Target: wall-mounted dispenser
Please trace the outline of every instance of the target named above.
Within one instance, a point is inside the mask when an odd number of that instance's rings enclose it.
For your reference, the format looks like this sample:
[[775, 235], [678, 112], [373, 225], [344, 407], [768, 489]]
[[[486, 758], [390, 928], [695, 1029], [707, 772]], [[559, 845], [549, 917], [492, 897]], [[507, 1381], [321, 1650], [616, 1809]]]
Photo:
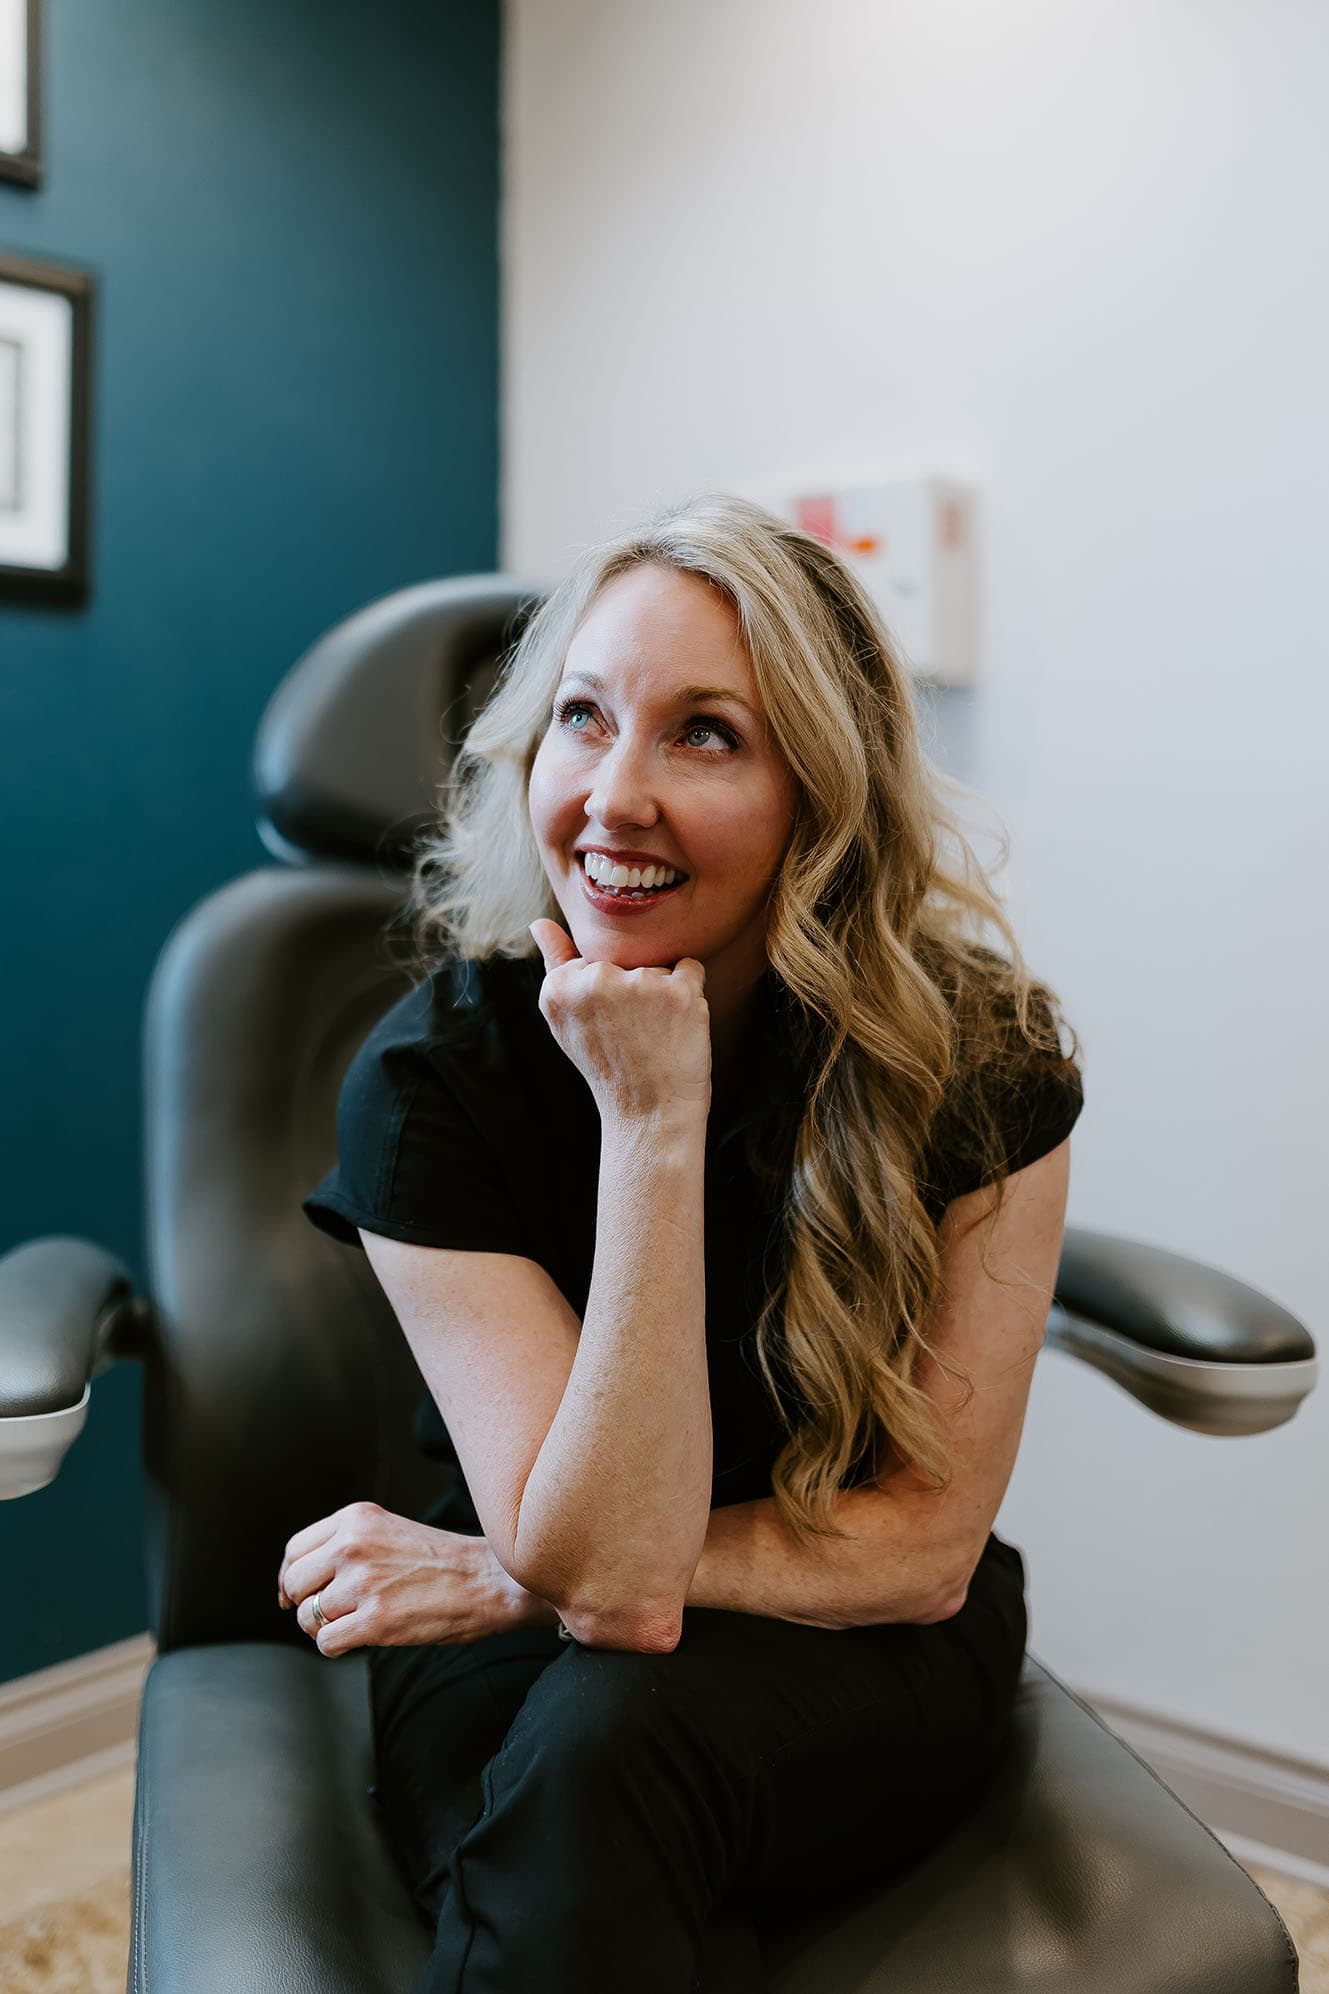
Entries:
[[940, 685], [972, 685], [978, 675], [978, 641], [976, 495], [972, 487], [944, 476], [859, 476], [847, 478], [754, 478], [731, 481], [729, 486], [835, 548], [861, 577], [916, 676]]

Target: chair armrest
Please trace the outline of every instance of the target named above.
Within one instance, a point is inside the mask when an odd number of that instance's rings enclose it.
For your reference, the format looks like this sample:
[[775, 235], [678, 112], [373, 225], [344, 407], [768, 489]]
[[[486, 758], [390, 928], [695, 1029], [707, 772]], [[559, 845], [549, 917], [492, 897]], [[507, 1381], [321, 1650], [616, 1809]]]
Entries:
[[1315, 1344], [1306, 1325], [1260, 1291], [1206, 1263], [1122, 1237], [1080, 1228], [1067, 1228], [1047, 1332], [1047, 1343], [1094, 1366], [1163, 1418], [1195, 1431], [1222, 1436], [1266, 1431], [1290, 1419], [1317, 1382]]
[[110, 1252], [77, 1237], [53, 1236], [29, 1241], [0, 1256], [0, 1499], [31, 1493], [53, 1481], [66, 1452], [85, 1424], [91, 1381], [119, 1357], [143, 1354], [151, 1319], [151, 1306], [134, 1298], [130, 1271]]

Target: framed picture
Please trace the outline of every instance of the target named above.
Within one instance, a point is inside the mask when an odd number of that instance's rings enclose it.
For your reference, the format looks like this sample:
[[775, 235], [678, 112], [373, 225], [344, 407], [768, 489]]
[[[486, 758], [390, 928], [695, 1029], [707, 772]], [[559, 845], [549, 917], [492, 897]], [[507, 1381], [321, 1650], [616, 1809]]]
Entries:
[[95, 281], [90, 273], [0, 253], [0, 595], [78, 602], [87, 594], [92, 315]]
[[0, 176], [34, 187], [40, 183], [40, 0], [0, 0]]

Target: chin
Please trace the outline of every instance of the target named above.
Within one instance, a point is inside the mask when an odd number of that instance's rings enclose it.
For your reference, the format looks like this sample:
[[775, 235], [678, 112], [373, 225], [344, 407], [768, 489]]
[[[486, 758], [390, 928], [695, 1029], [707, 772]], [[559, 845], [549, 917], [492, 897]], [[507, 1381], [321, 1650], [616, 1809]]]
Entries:
[[583, 959], [612, 962], [624, 968], [657, 967], [672, 968], [681, 956], [692, 952], [682, 942], [656, 937], [605, 934], [597, 930], [582, 934], [572, 926], [572, 937]]

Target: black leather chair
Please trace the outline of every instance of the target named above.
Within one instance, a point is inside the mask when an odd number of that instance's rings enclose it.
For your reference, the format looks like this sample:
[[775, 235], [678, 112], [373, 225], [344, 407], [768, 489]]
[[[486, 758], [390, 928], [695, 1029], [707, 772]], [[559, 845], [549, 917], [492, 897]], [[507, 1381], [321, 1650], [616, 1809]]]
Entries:
[[[328, 634], [289, 673], [264, 716], [255, 752], [261, 836], [278, 861], [211, 893], [169, 936], [153, 975], [144, 1029], [150, 1292], [137, 1296], [125, 1266], [94, 1242], [55, 1235], [19, 1245], [0, 1259], [0, 1488], [17, 1496], [49, 1483], [86, 1417], [91, 1380], [118, 1357], [142, 1361], [151, 1625], [158, 1645], [140, 1710], [129, 1986], [157, 1994], [407, 1994], [431, 1947], [387, 1850], [376, 1813], [364, 1653], [325, 1660], [275, 1602], [275, 1576], [288, 1535], [357, 1497], [419, 1515], [451, 1471], [416, 1452], [411, 1417], [425, 1385], [365, 1259], [310, 1227], [299, 1201], [333, 1161], [335, 1096], [351, 1052], [409, 981], [399, 915], [410, 848], [466, 723], [489, 690], [497, 657], [539, 590], [490, 574], [426, 583], [376, 602]], [[774, 1994], [1287, 1994], [1297, 1986], [1297, 1957], [1278, 1914], [1226, 1849], [1077, 1697], [1030, 1655], [1008, 1757], [997, 1784], [939, 1848], [865, 1895], [760, 1930]], [[1304, 1326], [1264, 1295], [1211, 1268], [1132, 1241], [1077, 1228], [1068, 1231], [1047, 1342], [1092, 1364], [1164, 1419], [1213, 1435], [1264, 1431], [1291, 1417], [1316, 1378], [1314, 1343]], [[731, 1994], [732, 1915], [715, 1919], [701, 1983], [708, 1994]]]

